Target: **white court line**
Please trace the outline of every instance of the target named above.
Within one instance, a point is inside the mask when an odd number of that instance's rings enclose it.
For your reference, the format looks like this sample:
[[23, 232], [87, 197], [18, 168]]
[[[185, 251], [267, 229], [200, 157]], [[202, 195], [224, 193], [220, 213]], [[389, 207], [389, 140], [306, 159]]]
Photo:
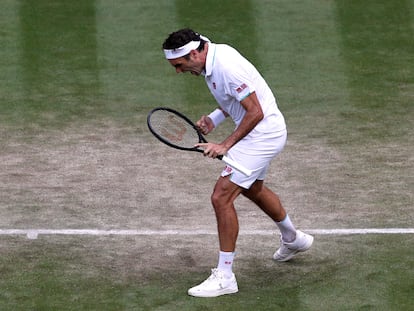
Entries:
[[[0, 229], [0, 235], [25, 235], [30, 239], [35, 239], [40, 235], [79, 235], [102, 236], [120, 235], [121, 236], [151, 236], [158, 235], [162, 236], [177, 235], [184, 236], [207, 235], [216, 235], [218, 232], [211, 230], [120, 230], [78, 229]], [[310, 234], [321, 235], [350, 235], [373, 234], [414, 234], [414, 228], [357, 228], [353, 229], [316, 229], [302, 230]], [[241, 230], [238, 235], [258, 235], [267, 236], [276, 234], [276, 231], [268, 230]]]

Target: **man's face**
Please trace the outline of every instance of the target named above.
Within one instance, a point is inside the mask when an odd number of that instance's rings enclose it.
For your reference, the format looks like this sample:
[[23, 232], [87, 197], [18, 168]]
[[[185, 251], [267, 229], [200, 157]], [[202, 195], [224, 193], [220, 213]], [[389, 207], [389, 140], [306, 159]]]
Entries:
[[199, 76], [203, 70], [204, 66], [204, 64], [203, 63], [199, 61], [199, 52], [195, 50], [192, 50], [189, 55], [189, 60], [184, 57], [169, 60], [170, 64], [174, 67], [175, 67], [177, 73], [181, 73], [190, 72], [191, 74]]

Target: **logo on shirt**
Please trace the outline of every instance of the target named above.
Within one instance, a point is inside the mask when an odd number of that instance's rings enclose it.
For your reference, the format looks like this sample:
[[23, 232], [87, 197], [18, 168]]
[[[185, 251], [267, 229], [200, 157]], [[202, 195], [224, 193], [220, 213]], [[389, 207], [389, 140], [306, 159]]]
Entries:
[[244, 83], [241, 85], [236, 89], [237, 93], [240, 93], [247, 88], [247, 85]]
[[214, 89], [216, 89], [216, 83], [214, 81], [212, 84]]
[[225, 172], [229, 174], [232, 173], [233, 170], [232, 167], [231, 167], [227, 165], [226, 166], [224, 170]]

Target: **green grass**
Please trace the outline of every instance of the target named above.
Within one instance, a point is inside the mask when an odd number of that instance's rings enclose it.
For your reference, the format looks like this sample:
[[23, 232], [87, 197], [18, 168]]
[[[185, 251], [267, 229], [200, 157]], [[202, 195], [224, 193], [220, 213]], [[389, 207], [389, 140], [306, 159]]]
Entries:
[[[173, 106], [194, 118], [215, 108], [215, 103], [202, 78], [176, 74], [163, 57], [161, 45], [168, 33], [182, 27], [190, 26], [217, 42], [231, 43], [256, 64], [275, 92], [289, 127], [289, 144], [268, 184], [282, 192], [297, 221], [309, 228], [411, 227], [414, 220], [413, 188], [414, 54], [413, 28], [414, 4], [413, 0], [383, 1], [211, 1], [122, 1], [5, 0], [0, 13], [0, 212], [1, 228], [72, 227], [125, 228], [171, 228], [201, 217], [199, 225], [208, 224], [208, 194], [213, 182], [205, 183], [203, 171], [180, 183], [174, 196], [169, 196], [165, 179], [177, 178], [173, 172], [165, 172], [165, 164], [171, 158], [154, 155], [145, 122], [146, 113], [155, 106]], [[37, 240], [0, 235], [0, 310], [408, 310], [412, 310], [414, 285], [412, 249], [413, 235], [368, 235], [364, 236], [317, 236], [315, 246], [309, 253], [285, 264], [276, 264], [270, 258], [276, 244], [267, 237], [241, 238], [235, 267], [241, 293], [215, 299], [197, 299], [186, 296], [187, 289], [206, 278], [216, 259], [216, 241], [204, 236], [191, 237], [115, 237], [42, 236]], [[247, 223], [258, 221], [250, 206], [240, 203], [240, 214]], [[183, 205], [180, 200], [192, 192], [193, 188], [205, 191]], [[176, 159], [185, 169], [191, 158], [183, 156]], [[120, 159], [115, 157], [124, 146], [129, 153]], [[29, 180], [36, 185], [25, 189]], [[226, 135], [220, 129], [215, 135]]]
[[[412, 298], [414, 262], [410, 249], [413, 237], [400, 235], [385, 236], [369, 235], [368, 236], [318, 237], [316, 244], [309, 256], [300, 256], [288, 263], [276, 263], [271, 260], [271, 246], [266, 240], [259, 243], [262, 249], [270, 252], [240, 252], [236, 267], [240, 290], [239, 294], [210, 299], [199, 299], [187, 296], [186, 292], [189, 287], [206, 277], [206, 271], [193, 272], [197, 269], [204, 270], [204, 266], [187, 267], [181, 262], [173, 268], [171, 263], [161, 266], [155, 261], [145, 274], [136, 267], [152, 255], [150, 254], [135, 258], [131, 257], [136, 251], [125, 252], [124, 247], [118, 244], [120, 238], [75, 238], [42, 237], [34, 241], [27, 241], [21, 238], [8, 238], [3, 242], [0, 262], [2, 275], [0, 301], [3, 310], [29, 309], [34, 310], [222, 310], [404, 310], [410, 310], [413, 302]], [[181, 241], [170, 237], [163, 239], [160, 246], [165, 247], [172, 243]], [[144, 238], [129, 239], [130, 244]], [[242, 248], [251, 247], [242, 243]], [[198, 241], [204, 240], [199, 236]]]

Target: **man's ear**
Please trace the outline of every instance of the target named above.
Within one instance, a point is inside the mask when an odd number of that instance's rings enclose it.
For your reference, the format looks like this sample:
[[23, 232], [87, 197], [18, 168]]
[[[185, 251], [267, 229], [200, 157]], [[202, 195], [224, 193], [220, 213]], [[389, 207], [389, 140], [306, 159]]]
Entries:
[[196, 50], [191, 50], [190, 53], [190, 55], [192, 59], [197, 59], [199, 58], [200, 52]]

